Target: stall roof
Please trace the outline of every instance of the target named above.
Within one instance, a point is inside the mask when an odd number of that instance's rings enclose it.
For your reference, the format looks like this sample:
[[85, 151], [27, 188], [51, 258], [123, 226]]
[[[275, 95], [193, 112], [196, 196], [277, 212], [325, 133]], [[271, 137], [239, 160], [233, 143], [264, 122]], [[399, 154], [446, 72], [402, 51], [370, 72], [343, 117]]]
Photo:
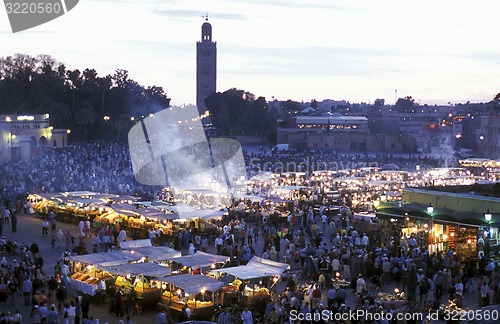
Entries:
[[219, 290], [223, 286], [223, 282], [208, 276], [187, 274], [178, 275], [161, 278], [159, 280], [173, 285], [184, 290], [188, 294], [195, 294], [200, 293], [203, 289], [209, 291], [213, 292]]
[[131, 259], [130, 257], [120, 253], [110, 252], [104, 252], [100, 253], [87, 254], [83, 255], [70, 256], [70, 260], [74, 262], [79, 262], [88, 264], [99, 265], [115, 265], [119, 264], [128, 263]]
[[[208, 219], [222, 217], [226, 212], [215, 209], [198, 209], [188, 205], [183, 204], [179, 204], [174, 206], [168, 206], [162, 207], [175, 213], [170, 215], [176, 215], [178, 219], [180, 214], [182, 219], [190, 219], [201, 218]], [[170, 214], [165, 214], [168, 215]]]
[[141, 247], [134, 250], [144, 256], [148, 257], [149, 261], [163, 261], [182, 256], [181, 252], [165, 246], [156, 246], [158, 247], [150, 246], [144, 246], [146, 247]]
[[188, 255], [175, 258], [169, 260], [183, 265], [189, 267], [194, 268], [205, 267], [210, 266], [215, 263], [224, 263], [228, 261], [229, 257], [225, 256], [217, 255], [213, 255], [199, 251], [192, 255]]
[[143, 239], [141, 240], [134, 240], [122, 242], [120, 244], [120, 248], [123, 249], [127, 250], [140, 248], [145, 247], [150, 247], [152, 246], [151, 241], [150, 239]]
[[152, 277], [157, 278], [171, 275], [171, 269], [162, 266], [155, 263], [128, 263], [124, 264], [109, 266], [101, 266], [100, 268], [113, 274], [121, 275], [123, 276], [129, 273], [132, 275], [139, 275], [141, 274], [147, 277]]
[[240, 266], [215, 270], [222, 273], [226, 273], [234, 276], [240, 279], [244, 280], [271, 276], [280, 275], [289, 268], [288, 264], [281, 263], [269, 260], [255, 256], [244, 266]]

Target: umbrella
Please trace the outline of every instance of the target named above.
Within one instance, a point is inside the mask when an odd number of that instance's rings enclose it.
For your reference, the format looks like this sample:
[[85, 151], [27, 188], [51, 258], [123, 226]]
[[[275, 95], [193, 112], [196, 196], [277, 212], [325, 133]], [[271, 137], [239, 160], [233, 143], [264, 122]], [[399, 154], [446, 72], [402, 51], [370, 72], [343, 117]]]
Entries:
[[413, 263], [410, 268], [408, 278], [408, 300], [411, 304], [411, 302], [416, 302], [416, 298], [417, 280], [418, 282], [417, 275], [416, 267]]

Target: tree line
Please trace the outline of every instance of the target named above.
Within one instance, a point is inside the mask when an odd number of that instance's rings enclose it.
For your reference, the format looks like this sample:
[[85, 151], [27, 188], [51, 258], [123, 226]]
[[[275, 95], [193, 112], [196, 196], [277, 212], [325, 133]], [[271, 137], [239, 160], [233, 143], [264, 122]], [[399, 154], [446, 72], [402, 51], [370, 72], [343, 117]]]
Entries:
[[[169, 107], [170, 99], [162, 87], [154, 86], [143, 86], [129, 77], [127, 69], [116, 69], [113, 74], [102, 76], [93, 68], [77, 69], [68, 69], [65, 64], [48, 55], [31, 56], [24, 54], [17, 54], [0, 58], [0, 114], [17, 114], [28, 115], [49, 113], [52, 127], [71, 130], [69, 141], [126, 141], [129, 129], [142, 118]], [[278, 118], [286, 123], [302, 109], [300, 103], [289, 100], [281, 103], [278, 108], [269, 107], [265, 98], [240, 89], [232, 88], [225, 91], [212, 94], [204, 100], [211, 114], [211, 120], [218, 136], [260, 136], [271, 142], [275, 141]]]
[[70, 140], [89, 140], [122, 141], [126, 140], [129, 128], [133, 125], [135, 120], [147, 115], [169, 107], [170, 100], [162, 87], [152, 86], [144, 86], [129, 78], [127, 70], [117, 69], [114, 73], [100, 77], [95, 69], [87, 68], [82, 71], [78, 69], [71, 70], [66, 68], [65, 64], [60, 62], [48, 55], [39, 55], [35, 57], [23, 54], [14, 55], [0, 58], [0, 114], [49, 114], [51, 126], [71, 130]]
[[279, 112], [269, 108], [265, 97], [257, 97], [253, 94], [240, 89], [232, 88], [223, 92], [213, 93], [206, 98], [205, 102], [211, 114], [211, 121], [219, 136], [260, 136], [271, 142], [275, 142], [276, 136], [277, 119], [279, 116]]

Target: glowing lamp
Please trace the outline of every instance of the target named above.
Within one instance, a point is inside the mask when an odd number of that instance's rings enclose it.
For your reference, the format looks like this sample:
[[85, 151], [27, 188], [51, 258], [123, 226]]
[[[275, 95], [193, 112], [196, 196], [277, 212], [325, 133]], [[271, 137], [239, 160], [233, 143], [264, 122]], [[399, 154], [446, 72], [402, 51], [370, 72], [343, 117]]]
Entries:
[[211, 265], [211, 268], [214, 269], [216, 268], [216, 264], [215, 263]]
[[165, 290], [167, 286], [166, 283], [162, 283], [161, 287], [164, 291]]
[[126, 278], [128, 281], [131, 277], [131, 274], [129, 273], [126, 274]]
[[467, 243], [470, 244], [471, 244], [472, 240], [471, 239], [467, 239]]
[[397, 294], [401, 291], [397, 288], [394, 289], [395, 294]]
[[433, 215], [432, 214], [434, 210], [434, 208], [430, 202], [429, 205], [427, 207], [427, 211], [429, 215]]
[[492, 216], [492, 215], [490, 211], [488, 209], [487, 212], [484, 214], [485, 220], [489, 222], [490, 220], [491, 222]]

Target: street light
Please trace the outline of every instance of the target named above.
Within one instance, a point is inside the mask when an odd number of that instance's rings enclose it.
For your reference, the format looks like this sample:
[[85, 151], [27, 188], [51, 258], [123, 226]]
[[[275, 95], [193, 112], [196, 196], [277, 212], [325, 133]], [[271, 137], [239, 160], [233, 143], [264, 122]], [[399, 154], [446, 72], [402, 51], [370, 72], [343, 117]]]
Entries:
[[492, 215], [490, 211], [489, 212], [489, 208], [486, 213], [484, 215], [486, 221], [489, 222], [491, 221], [492, 217]]
[[430, 202], [428, 206], [427, 205], [427, 210], [428, 214], [432, 217], [432, 214], [434, 210], [434, 208]]

